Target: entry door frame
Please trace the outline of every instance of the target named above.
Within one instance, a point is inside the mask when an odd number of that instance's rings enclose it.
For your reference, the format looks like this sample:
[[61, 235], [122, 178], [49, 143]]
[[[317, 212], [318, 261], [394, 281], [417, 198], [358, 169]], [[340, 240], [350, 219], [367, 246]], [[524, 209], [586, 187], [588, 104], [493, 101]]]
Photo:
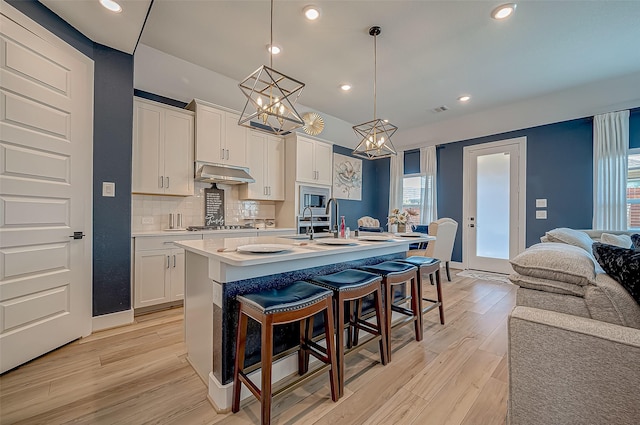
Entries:
[[471, 183], [470, 162], [471, 153], [479, 150], [503, 147], [510, 145], [518, 145], [518, 159], [517, 163], [518, 169], [518, 221], [517, 225], [518, 229], [516, 233], [518, 239], [517, 243], [518, 253], [525, 251], [526, 241], [526, 163], [527, 139], [524, 135], [523, 137], [513, 138], [463, 147], [463, 230], [462, 234], [463, 238], [463, 267], [468, 270], [470, 251], [472, 248], [470, 245], [470, 226], [469, 197], [471, 193]]

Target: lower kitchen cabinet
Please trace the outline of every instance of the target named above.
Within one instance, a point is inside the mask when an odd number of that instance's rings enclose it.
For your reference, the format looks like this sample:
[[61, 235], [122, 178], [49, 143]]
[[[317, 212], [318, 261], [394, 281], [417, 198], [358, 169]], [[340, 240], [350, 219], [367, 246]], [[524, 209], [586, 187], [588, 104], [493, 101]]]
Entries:
[[134, 246], [134, 308], [143, 308], [182, 300], [184, 296], [185, 254], [183, 249], [175, 247], [171, 242], [178, 239], [201, 239], [202, 235], [182, 235], [178, 237], [137, 237]]

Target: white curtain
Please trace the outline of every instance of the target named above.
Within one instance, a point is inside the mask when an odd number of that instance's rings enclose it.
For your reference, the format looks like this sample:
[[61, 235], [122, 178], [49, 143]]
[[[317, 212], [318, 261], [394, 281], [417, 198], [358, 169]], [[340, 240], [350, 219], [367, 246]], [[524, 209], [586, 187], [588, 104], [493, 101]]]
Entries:
[[593, 140], [594, 156], [594, 197], [593, 228], [605, 230], [627, 230], [627, 207], [626, 192], [628, 169], [629, 129], [629, 110], [598, 115], [594, 116]]
[[390, 157], [390, 179], [389, 202], [389, 212], [395, 208], [402, 209], [403, 199], [403, 188], [404, 166], [404, 151], [398, 151], [397, 155]]
[[428, 224], [437, 219], [437, 187], [436, 183], [437, 169], [436, 147], [434, 146], [420, 148], [420, 172], [425, 175], [425, 184], [422, 195], [422, 200], [423, 200], [420, 217], [421, 223]]

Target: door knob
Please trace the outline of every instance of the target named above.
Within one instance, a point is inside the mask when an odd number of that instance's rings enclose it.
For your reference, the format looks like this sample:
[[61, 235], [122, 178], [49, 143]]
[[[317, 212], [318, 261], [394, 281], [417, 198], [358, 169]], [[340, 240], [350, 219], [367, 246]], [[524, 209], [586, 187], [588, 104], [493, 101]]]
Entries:
[[68, 237], [75, 239], [73, 240], [81, 239], [86, 235], [81, 231], [77, 232], [73, 232], [75, 233], [71, 236]]

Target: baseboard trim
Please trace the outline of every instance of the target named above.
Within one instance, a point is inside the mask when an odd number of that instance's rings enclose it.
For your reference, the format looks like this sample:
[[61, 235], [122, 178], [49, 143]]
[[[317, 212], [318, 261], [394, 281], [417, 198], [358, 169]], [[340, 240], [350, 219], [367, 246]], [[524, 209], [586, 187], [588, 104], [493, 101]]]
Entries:
[[449, 266], [450, 264], [450, 268], [461, 270], [465, 270], [464, 265], [462, 262], [450, 261]]
[[92, 332], [95, 332], [111, 328], [132, 324], [134, 321], [134, 309], [130, 309], [124, 311], [92, 317]]

